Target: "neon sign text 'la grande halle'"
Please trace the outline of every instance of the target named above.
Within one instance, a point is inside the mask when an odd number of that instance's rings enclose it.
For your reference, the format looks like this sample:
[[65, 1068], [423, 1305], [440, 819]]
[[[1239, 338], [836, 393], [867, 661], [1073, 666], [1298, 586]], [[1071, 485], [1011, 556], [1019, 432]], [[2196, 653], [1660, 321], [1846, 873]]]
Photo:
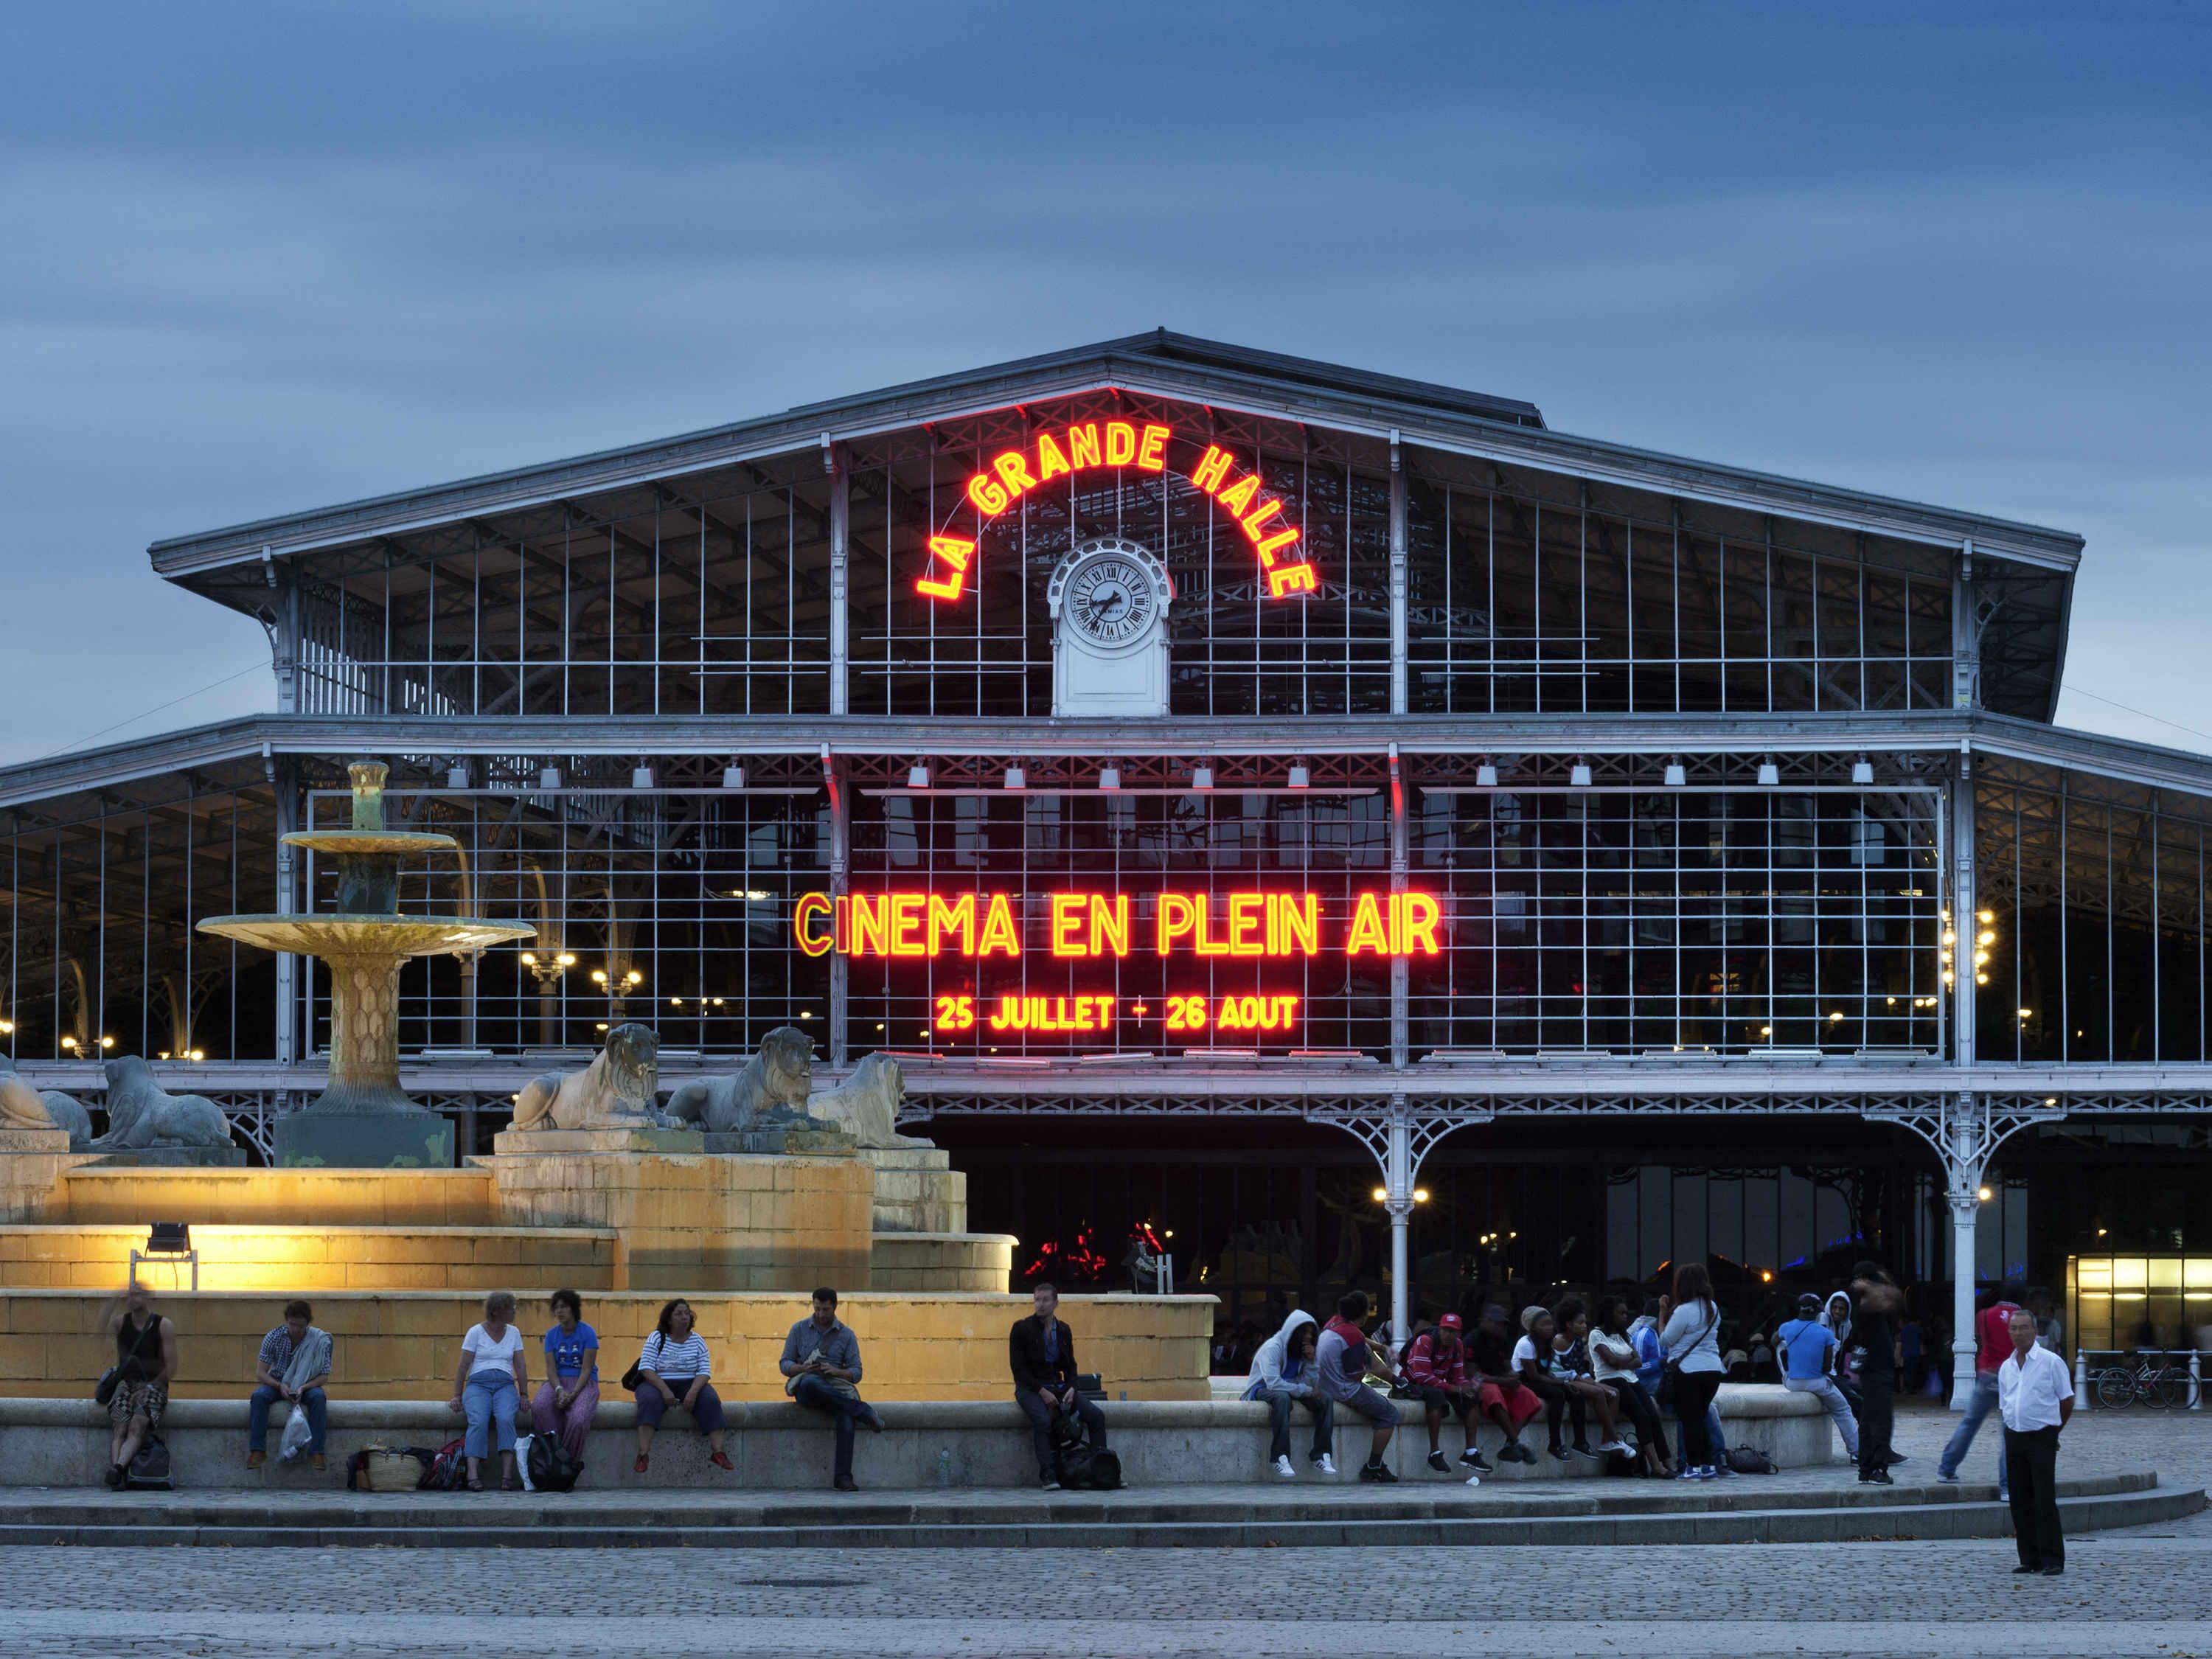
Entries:
[[[1002, 452], [969, 477], [963, 493], [969, 504], [987, 519], [1006, 510], [1030, 491], [1061, 477], [1106, 466], [1164, 473], [1173, 428], [1162, 424], [1111, 420], [1069, 425], [1058, 435], [1040, 432], [1033, 447]], [[1265, 571], [1269, 598], [1318, 591], [1318, 576], [1310, 562], [1291, 558], [1302, 532], [1284, 520], [1285, 506], [1279, 496], [1265, 495], [1256, 471], [1236, 476], [1230, 453], [1209, 441], [1188, 474], [1189, 481], [1233, 516]], [[974, 571], [977, 541], [942, 532], [929, 537], [930, 572], [915, 582], [917, 592], [940, 602], [957, 601]]]

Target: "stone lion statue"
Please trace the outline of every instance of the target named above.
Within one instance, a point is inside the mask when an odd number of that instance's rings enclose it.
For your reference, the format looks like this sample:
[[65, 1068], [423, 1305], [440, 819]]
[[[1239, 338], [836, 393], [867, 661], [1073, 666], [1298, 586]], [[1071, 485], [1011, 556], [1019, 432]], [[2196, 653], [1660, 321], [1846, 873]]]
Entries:
[[807, 1102], [807, 1110], [850, 1133], [861, 1149], [933, 1148], [934, 1143], [926, 1139], [900, 1135], [895, 1127], [904, 1094], [903, 1073], [896, 1060], [880, 1053], [872, 1053], [860, 1060], [843, 1085], [812, 1096]]
[[759, 1049], [734, 1076], [690, 1080], [675, 1090], [667, 1109], [672, 1118], [699, 1126], [710, 1133], [735, 1133], [762, 1127], [830, 1127], [811, 1123], [805, 1110], [811, 1086], [813, 1055], [812, 1039], [793, 1026], [773, 1029], [763, 1038]]
[[148, 1150], [164, 1147], [230, 1147], [233, 1144], [227, 1118], [215, 1102], [198, 1095], [171, 1095], [162, 1089], [143, 1057], [127, 1055], [107, 1060], [103, 1067], [107, 1085], [106, 1101], [109, 1123], [106, 1133], [90, 1143], [90, 1151]]
[[611, 1030], [603, 1051], [582, 1073], [566, 1075], [550, 1072], [526, 1084], [517, 1097], [512, 1127], [517, 1130], [544, 1129], [575, 1130], [672, 1127], [671, 1118], [657, 1107], [659, 1038], [645, 1025], [627, 1022]]
[[73, 1097], [56, 1091], [36, 1091], [14, 1073], [11, 1063], [0, 1056], [0, 1130], [64, 1130], [70, 1134], [70, 1151], [88, 1151], [93, 1139], [89, 1114]]

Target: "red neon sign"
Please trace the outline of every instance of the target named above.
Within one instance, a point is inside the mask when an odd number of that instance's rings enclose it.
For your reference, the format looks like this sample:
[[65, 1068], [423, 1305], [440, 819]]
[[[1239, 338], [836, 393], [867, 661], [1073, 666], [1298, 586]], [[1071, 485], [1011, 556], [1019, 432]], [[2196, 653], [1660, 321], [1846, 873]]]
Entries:
[[[1039, 433], [1032, 447], [1001, 452], [970, 477], [963, 492], [967, 503], [985, 518], [996, 517], [1030, 491], [1061, 477], [1102, 467], [1129, 467], [1158, 474], [1167, 469], [1166, 448], [1175, 435], [1169, 425], [1110, 420], [1072, 424], [1059, 434]], [[1318, 576], [1310, 562], [1291, 559], [1302, 532], [1284, 520], [1285, 504], [1278, 495], [1263, 498], [1261, 480], [1255, 471], [1232, 479], [1233, 462], [1228, 452], [1209, 441], [1188, 477], [1236, 519], [1265, 573], [1269, 598], [1318, 591]], [[941, 603], [961, 599], [974, 568], [975, 540], [946, 533], [928, 538], [929, 569], [915, 581], [916, 592]]]
[[[1055, 959], [1091, 960], [1126, 957], [1137, 947], [1161, 957], [1237, 958], [1432, 956], [1440, 953], [1441, 906], [1434, 895], [1423, 892], [1364, 892], [1354, 895], [1349, 923], [1335, 941], [1324, 939], [1318, 894], [1264, 890], [1230, 894], [1164, 891], [1158, 894], [1147, 939], [1139, 939], [1134, 927], [1128, 895], [1066, 890], [1044, 895], [1046, 948]], [[794, 942], [809, 957], [836, 952], [858, 958], [932, 960], [943, 957], [1018, 959], [1025, 953], [1015, 896], [1005, 892], [942, 896], [920, 890], [841, 894], [807, 893], [793, 907]]]

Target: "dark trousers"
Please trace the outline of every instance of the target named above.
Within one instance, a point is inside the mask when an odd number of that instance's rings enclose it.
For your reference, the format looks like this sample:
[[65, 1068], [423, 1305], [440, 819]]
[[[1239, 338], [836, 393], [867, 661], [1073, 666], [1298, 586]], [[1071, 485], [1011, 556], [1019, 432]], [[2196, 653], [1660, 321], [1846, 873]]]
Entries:
[[1334, 1401], [1316, 1393], [1297, 1395], [1279, 1389], [1263, 1390], [1259, 1398], [1269, 1407], [1272, 1434], [1269, 1459], [1289, 1456], [1291, 1449], [1291, 1409], [1294, 1403], [1304, 1404], [1313, 1418], [1314, 1430], [1310, 1455], [1315, 1460], [1332, 1449]]
[[1681, 1428], [1683, 1462], [1689, 1468], [1714, 1467], [1721, 1455], [1714, 1449], [1706, 1416], [1724, 1376], [1721, 1371], [1676, 1370], [1674, 1387], [1674, 1407]]
[[1858, 1380], [1859, 1395], [1860, 1472], [1863, 1475], [1887, 1469], [1891, 1455], [1890, 1442], [1893, 1423], [1893, 1372], [1862, 1372]]
[[1634, 1377], [1614, 1377], [1603, 1380], [1605, 1384], [1620, 1401], [1623, 1412], [1635, 1425], [1640, 1445], [1657, 1447], [1663, 1452], [1664, 1433], [1653, 1403]]
[[2033, 1568], [2063, 1567], [2065, 1553], [2056, 1492], [2056, 1461], [2060, 1430], [2055, 1426], [2024, 1431], [2004, 1431], [2009, 1490], [2009, 1502], [2021, 1565]]
[[791, 1396], [798, 1404], [832, 1414], [835, 1434], [834, 1474], [843, 1479], [851, 1477], [856, 1424], [873, 1419], [873, 1409], [856, 1395], [835, 1388], [826, 1378], [805, 1374], [797, 1378]]
[[[1030, 1421], [1041, 1479], [1055, 1476], [1056, 1464], [1050, 1432], [1054, 1413], [1037, 1390], [1017, 1386], [1015, 1401]], [[1103, 1449], [1108, 1442], [1103, 1414], [1096, 1403], [1077, 1395], [1073, 1410], [1087, 1431], [1091, 1446]]]
[[1557, 1380], [1540, 1370], [1522, 1378], [1523, 1386], [1545, 1401], [1549, 1446], [1557, 1447], [1560, 1444], [1560, 1430], [1563, 1413], [1571, 1413], [1573, 1439], [1577, 1444], [1587, 1443], [1587, 1423], [1585, 1405]]

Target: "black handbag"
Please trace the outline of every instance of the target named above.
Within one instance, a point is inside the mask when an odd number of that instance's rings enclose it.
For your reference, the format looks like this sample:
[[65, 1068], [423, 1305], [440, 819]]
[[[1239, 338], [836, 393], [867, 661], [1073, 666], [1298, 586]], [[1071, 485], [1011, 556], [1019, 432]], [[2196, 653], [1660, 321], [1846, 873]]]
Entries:
[[119, 1384], [120, 1377], [120, 1366], [110, 1365], [97, 1380], [92, 1396], [96, 1404], [105, 1407], [110, 1404]]
[[621, 1376], [621, 1386], [626, 1390], [635, 1391], [640, 1385], [641, 1381], [641, 1369], [639, 1364], [634, 1362]]

